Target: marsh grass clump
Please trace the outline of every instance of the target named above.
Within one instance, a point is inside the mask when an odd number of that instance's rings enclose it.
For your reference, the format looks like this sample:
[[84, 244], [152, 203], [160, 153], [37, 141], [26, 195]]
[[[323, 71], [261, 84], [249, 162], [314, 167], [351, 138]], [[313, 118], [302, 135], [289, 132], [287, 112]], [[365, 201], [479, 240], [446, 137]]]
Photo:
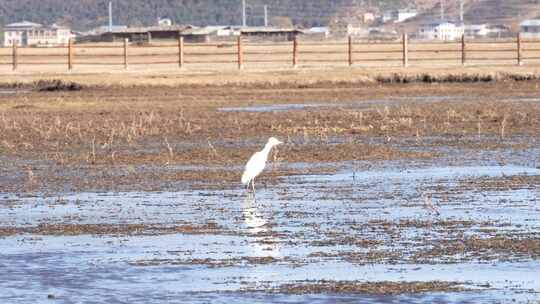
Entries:
[[396, 73], [385, 75], [379, 75], [374, 78], [376, 82], [384, 84], [391, 83], [396, 84], [419, 83], [426, 83], [430, 84], [435, 83], [481, 83], [503, 81], [514, 81], [518, 82], [527, 81], [535, 81], [540, 80], [540, 74], [536, 73], [516, 73], [499, 72], [495, 73], [447, 73], [443, 74], [429, 73], [412, 74], [402, 73]]
[[487, 74], [448, 74], [440, 75], [427, 73], [417, 74], [394, 73], [390, 75], [380, 75], [375, 77], [375, 80], [380, 83], [393, 83], [397, 84], [418, 83], [468, 83], [489, 82], [507, 79], [513, 79], [509, 77], [502, 77], [502, 75], [489, 73]]
[[502, 73], [501, 75], [503, 79], [511, 80], [516, 81], [529, 81], [540, 80], [540, 74], [534, 73]]
[[58, 79], [54, 79], [50, 80], [39, 80], [34, 83], [35, 90], [42, 92], [46, 92], [67, 91], [79, 91], [84, 87], [80, 84], [75, 82], [70, 81], [66, 81]]
[[25, 83], [16, 81], [17, 82], [0, 82], [0, 89], [19, 89], [27, 87], [27, 83], [26, 85]]
[[425, 282], [366, 282], [344, 281], [323, 281], [314, 281], [298, 282], [282, 285], [271, 291], [287, 294], [319, 294], [323, 293], [340, 294], [365, 294], [390, 295], [406, 293], [411, 294], [442, 291], [446, 292], [451, 291], [461, 291], [463, 289], [458, 282], [443, 282], [439, 281]]

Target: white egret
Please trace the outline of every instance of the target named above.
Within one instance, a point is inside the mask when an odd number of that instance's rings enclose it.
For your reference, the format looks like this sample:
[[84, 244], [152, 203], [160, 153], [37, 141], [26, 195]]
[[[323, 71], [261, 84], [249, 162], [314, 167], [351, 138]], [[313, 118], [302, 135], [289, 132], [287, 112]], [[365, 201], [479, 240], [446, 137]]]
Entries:
[[440, 213], [438, 207], [434, 204], [432, 200], [431, 195], [427, 195], [423, 194], [422, 195], [424, 198], [424, 208], [431, 214], [435, 214], [436, 216], [440, 216]]
[[257, 176], [263, 171], [266, 165], [267, 159], [270, 152], [273, 147], [283, 143], [274, 137], [270, 137], [263, 150], [255, 153], [249, 160], [245, 166], [245, 170], [242, 176], [241, 180], [242, 184], [247, 185], [247, 189], [249, 189], [250, 182], [252, 186], [253, 192], [255, 192], [255, 188], [254, 181]]

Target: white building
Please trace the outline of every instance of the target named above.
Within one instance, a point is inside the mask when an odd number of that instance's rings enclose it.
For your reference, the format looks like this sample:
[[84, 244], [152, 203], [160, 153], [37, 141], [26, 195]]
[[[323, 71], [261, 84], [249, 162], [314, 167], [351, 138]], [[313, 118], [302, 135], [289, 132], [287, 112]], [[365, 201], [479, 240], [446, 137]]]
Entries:
[[383, 14], [382, 19], [384, 23], [392, 21], [395, 23], [399, 23], [407, 20], [414, 17], [418, 14], [417, 10], [413, 9], [398, 9], [400, 10], [395, 10], [387, 11]]
[[348, 24], [347, 27], [347, 35], [350, 36], [367, 36], [369, 33], [368, 29], [364, 26], [361, 24]]
[[492, 32], [487, 24], [478, 24], [476, 25], [465, 25], [465, 36], [469, 38], [486, 37]]
[[531, 20], [526, 20], [521, 23], [520, 26], [520, 30], [522, 37], [527, 38], [540, 38], [540, 19], [529, 19]]
[[15, 45], [20, 46], [50, 45], [67, 44], [72, 36], [70, 28], [54, 25], [48, 26], [44, 26], [40, 24], [26, 21], [8, 24], [4, 28], [4, 37], [3, 46], [11, 46]]
[[375, 21], [375, 16], [374, 14], [370, 12], [367, 12], [362, 15], [362, 20], [364, 24], [366, 24], [371, 23]]
[[456, 23], [448, 21], [438, 21], [429, 23], [421, 24], [418, 30], [418, 38], [425, 40], [439, 40], [444, 41], [460, 39], [465, 32], [465, 26], [461, 23]]
[[395, 21], [397, 23], [402, 22], [409, 19], [414, 17], [417, 16], [418, 12], [416, 10], [412, 9], [399, 9], [397, 13], [397, 17]]
[[386, 23], [390, 21], [394, 20], [394, 16], [393, 12], [395, 11], [385, 11], [382, 16], [381, 19], [382, 22], [385, 23]]
[[82, 36], [95, 35], [100, 35], [104, 33], [111, 32], [116, 32], [126, 30], [128, 29], [128, 26], [122, 25], [114, 25], [111, 27], [107, 26], [109, 25], [104, 25], [98, 27], [82, 33]]
[[171, 19], [167, 18], [161, 18], [159, 19], [158, 20], [158, 26], [172, 26], [173, 23]]
[[306, 32], [307, 35], [316, 36], [322, 38], [328, 38], [330, 35], [330, 29], [327, 27], [313, 27], [309, 29]]

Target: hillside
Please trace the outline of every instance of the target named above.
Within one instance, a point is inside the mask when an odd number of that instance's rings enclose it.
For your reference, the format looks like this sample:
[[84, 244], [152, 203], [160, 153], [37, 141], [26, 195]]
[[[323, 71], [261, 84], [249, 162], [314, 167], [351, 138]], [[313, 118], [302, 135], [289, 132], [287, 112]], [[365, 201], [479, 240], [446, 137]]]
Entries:
[[517, 29], [519, 22], [525, 19], [540, 17], [540, 0], [484, 0], [482, 1], [475, 1], [469, 5], [465, 15], [465, 20], [473, 20], [478, 23], [484, 22], [488, 22], [505, 24]]
[[[133, 26], [154, 24], [158, 17], [167, 17], [180, 24], [207, 25], [228, 25], [241, 23], [241, 0], [112, 0], [114, 8], [114, 14], [115, 24], [124, 24]], [[0, 7], [0, 24], [18, 21], [24, 19], [41, 23], [59, 23], [69, 25], [76, 29], [86, 29], [107, 23], [108, 0], [79, 0], [75, 1], [57, 0], [0, 0]], [[294, 24], [306, 26], [325, 25], [329, 19], [340, 7], [349, 6], [371, 6], [383, 9], [399, 7], [409, 1], [401, 0], [248, 0], [248, 24], [253, 25], [262, 25], [264, 13], [263, 5], [268, 5], [269, 17], [284, 16], [290, 18]]]
[[[416, 0], [412, 1], [402, 0], [248, 0], [248, 25], [263, 25], [264, 5], [268, 5], [269, 18], [284, 17], [291, 20], [293, 24], [307, 27], [311, 26], [326, 25], [333, 18], [348, 17], [356, 12], [368, 11], [381, 12], [387, 9], [411, 7], [416, 7], [422, 12], [419, 16], [400, 26], [413, 29], [418, 23], [440, 17], [439, 0]], [[228, 25], [241, 24], [241, 0], [112, 0], [114, 9], [114, 23], [133, 26], [148, 25], [155, 24], [158, 17], [167, 17], [179, 24], [208, 25]], [[79, 0], [75, 1], [57, 0], [0, 0], [0, 25], [25, 19], [30, 21], [47, 24], [56, 23], [68, 25], [77, 30], [83, 30], [107, 24], [108, 0]], [[506, 24], [515, 27], [522, 19], [540, 16], [540, 0], [465, 0], [465, 20], [469, 23], [489, 22]], [[459, 15], [459, 1], [445, 0], [446, 18], [457, 19]]]
[[[491, 23], [489, 24], [503, 24], [509, 26], [514, 30], [518, 29], [519, 23], [525, 19], [540, 17], [540, 0], [464, 0], [464, 19], [465, 23], [472, 24]], [[413, 29], [420, 23], [435, 19], [439, 19], [441, 15], [439, 3], [435, 3], [433, 7], [425, 10], [415, 18], [408, 21], [402, 26], [407, 29]], [[460, 13], [459, 1], [446, 1], [445, 12], [445, 19], [458, 20]]]

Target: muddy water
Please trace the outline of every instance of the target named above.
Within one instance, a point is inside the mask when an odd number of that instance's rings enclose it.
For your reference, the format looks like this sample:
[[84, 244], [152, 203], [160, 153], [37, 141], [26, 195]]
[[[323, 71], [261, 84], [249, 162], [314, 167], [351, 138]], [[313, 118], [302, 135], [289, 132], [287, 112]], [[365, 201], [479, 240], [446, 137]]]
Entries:
[[[3, 227], [29, 228], [42, 224], [109, 225], [144, 224], [155, 228], [188, 225], [196, 227], [211, 224], [218, 228], [211, 231], [194, 231], [187, 233], [158, 233], [152, 229], [143, 229], [129, 233], [46, 234], [40, 232], [8, 234], [0, 238], [0, 303], [111, 303], [184, 302], [263, 303], [271, 301], [301, 303], [364, 302], [396, 302], [423, 303], [440, 302], [515, 301], [525, 303], [540, 297], [540, 260], [531, 252], [487, 248], [434, 252], [430, 250], [471, 237], [486, 239], [495, 237], [516, 240], [537, 238], [540, 234], [539, 188], [535, 182], [540, 170], [530, 166], [511, 165], [453, 166], [396, 166], [357, 170], [350, 164], [342, 164], [336, 174], [287, 177], [280, 184], [259, 188], [255, 198], [237, 190], [136, 193], [74, 193], [45, 197], [6, 193], [0, 194], [0, 222]], [[283, 284], [312, 280], [376, 282], [448, 281], [457, 282], [468, 292], [429, 292], [420, 294], [355, 296], [346, 294], [298, 295], [259, 292], [279, 287]], [[530, 182], [508, 184], [516, 178]]]
[[[382, 99], [370, 99], [362, 100], [352, 103], [292, 103], [259, 105], [240, 107], [223, 107], [218, 109], [218, 111], [225, 112], [273, 112], [294, 111], [337, 107], [345, 109], [367, 109], [379, 106], [390, 105], [394, 105], [404, 101], [415, 103], [415, 102], [428, 103], [446, 101], [444, 102], [467, 101], [471, 98], [464, 96], [409, 96], [407, 97], [397, 97]], [[507, 101], [520, 101], [520, 98], [516, 98]], [[526, 99], [530, 101], [536, 101], [536, 99]]]
[[27, 94], [31, 92], [30, 90], [24, 90], [16, 89], [18, 90], [4, 89], [0, 89], [0, 96], [4, 96], [20, 94]]

